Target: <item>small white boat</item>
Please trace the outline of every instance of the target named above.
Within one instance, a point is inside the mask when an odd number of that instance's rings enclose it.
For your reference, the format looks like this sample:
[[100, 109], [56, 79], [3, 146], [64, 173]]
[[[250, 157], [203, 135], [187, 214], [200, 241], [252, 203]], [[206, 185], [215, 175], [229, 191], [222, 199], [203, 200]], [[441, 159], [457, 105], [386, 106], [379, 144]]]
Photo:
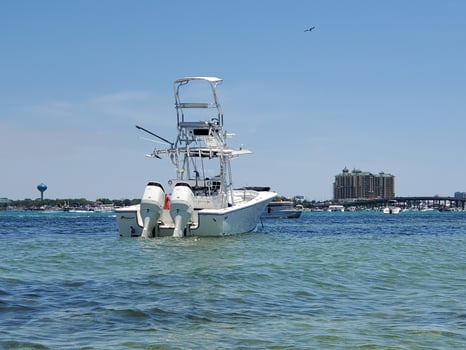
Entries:
[[328, 212], [344, 212], [345, 210], [344, 206], [342, 205], [329, 205], [328, 210]]
[[398, 214], [401, 212], [401, 208], [397, 206], [397, 204], [395, 200], [390, 200], [387, 206], [383, 208], [382, 212], [385, 214]]
[[298, 204], [295, 207], [293, 201], [271, 201], [267, 206], [265, 210], [261, 216], [262, 219], [293, 218], [299, 218], [301, 215], [303, 210], [303, 206]]
[[424, 207], [419, 211], [424, 212], [432, 212], [436, 211], [434, 208], [430, 207]]
[[399, 214], [401, 210], [401, 208], [399, 207], [387, 207], [383, 208], [383, 213], [386, 214]]
[[[261, 215], [268, 204], [277, 194], [270, 191], [261, 191], [249, 188], [234, 189], [230, 161], [239, 156], [253, 152], [243, 149], [232, 149], [227, 146], [226, 139], [234, 135], [224, 132], [223, 112], [217, 98], [216, 87], [223, 79], [212, 77], [190, 77], [178, 79], [174, 82], [175, 104], [178, 135], [173, 143], [141, 127], [137, 127], [167, 144], [167, 148], [153, 151], [148, 157], [161, 159], [165, 155], [171, 160], [176, 172], [176, 178], [168, 180], [167, 192], [159, 181], [149, 181], [144, 191], [140, 204], [116, 209], [119, 236], [143, 237], [172, 236], [176, 237], [189, 236], [219, 236], [250, 232], [256, 229]], [[211, 97], [208, 103], [205, 98], [199, 102], [187, 102], [182, 96], [198, 96], [199, 88], [207, 88]], [[187, 86], [197, 88], [193, 93]], [[217, 112], [213, 117], [212, 109]], [[207, 119], [199, 120], [200, 116]]]

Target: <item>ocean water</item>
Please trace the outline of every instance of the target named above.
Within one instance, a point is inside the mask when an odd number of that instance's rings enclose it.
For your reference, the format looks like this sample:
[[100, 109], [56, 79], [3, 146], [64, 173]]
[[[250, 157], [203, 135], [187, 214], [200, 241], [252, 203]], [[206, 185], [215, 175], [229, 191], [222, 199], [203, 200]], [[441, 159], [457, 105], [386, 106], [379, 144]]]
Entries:
[[458, 349], [466, 347], [466, 212], [436, 213], [403, 213], [395, 216], [372, 212], [350, 213], [304, 213], [300, 219], [264, 221], [256, 233], [220, 238], [167, 238], [145, 239], [117, 237], [115, 217], [111, 214], [0, 212], [0, 349]]

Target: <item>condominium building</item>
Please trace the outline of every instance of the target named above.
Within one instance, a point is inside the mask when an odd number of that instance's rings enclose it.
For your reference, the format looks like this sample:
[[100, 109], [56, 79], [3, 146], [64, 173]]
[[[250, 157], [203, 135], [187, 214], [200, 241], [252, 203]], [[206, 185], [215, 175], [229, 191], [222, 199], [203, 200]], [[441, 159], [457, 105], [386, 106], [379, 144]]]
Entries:
[[334, 197], [334, 201], [340, 201], [360, 199], [368, 199], [385, 198], [389, 199], [395, 197], [394, 184], [394, 177], [393, 175], [382, 172], [376, 175], [356, 169], [350, 172], [345, 166], [342, 173], [335, 176], [335, 182], [333, 183]]

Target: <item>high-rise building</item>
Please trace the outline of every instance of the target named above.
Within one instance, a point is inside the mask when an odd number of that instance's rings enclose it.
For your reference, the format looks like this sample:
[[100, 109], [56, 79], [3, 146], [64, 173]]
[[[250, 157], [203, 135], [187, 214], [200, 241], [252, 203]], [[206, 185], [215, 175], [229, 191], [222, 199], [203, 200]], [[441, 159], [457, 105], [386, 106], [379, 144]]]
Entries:
[[335, 176], [335, 181], [333, 185], [334, 195], [334, 200], [337, 201], [353, 200], [358, 199], [394, 198], [395, 194], [394, 187], [394, 177], [393, 175], [382, 172], [376, 175], [356, 169], [351, 172], [345, 167], [342, 172], [342, 173]]

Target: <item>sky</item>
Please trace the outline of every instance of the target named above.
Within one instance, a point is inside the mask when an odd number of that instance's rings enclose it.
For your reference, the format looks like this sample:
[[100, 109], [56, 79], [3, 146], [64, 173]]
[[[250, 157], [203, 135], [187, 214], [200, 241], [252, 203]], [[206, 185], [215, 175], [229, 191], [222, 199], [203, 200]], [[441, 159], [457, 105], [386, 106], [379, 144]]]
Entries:
[[[0, 198], [21, 199], [39, 197], [38, 183], [48, 185], [44, 198], [130, 199], [140, 198], [148, 181], [165, 182], [176, 174], [170, 161], [145, 158], [155, 147], [134, 125], [138, 124], [168, 139], [176, 138], [176, 115], [174, 107], [173, 84], [175, 79], [188, 76], [215, 76], [225, 80], [218, 90], [226, 130], [237, 135], [230, 145], [251, 149], [253, 154], [240, 157], [232, 163], [235, 186], [269, 186], [283, 196], [303, 195], [308, 200], [332, 200], [334, 179], [345, 167], [375, 173], [382, 171], [395, 175], [396, 196], [437, 195], [451, 196], [457, 191], [466, 192], [465, 132], [466, 128], [466, 2], [461, 0], [332, 1], [294, 0], [177, 1], [115, 0], [64, 1], [2, 0], [0, 6]], [[312, 32], [303, 31], [314, 25]]]

